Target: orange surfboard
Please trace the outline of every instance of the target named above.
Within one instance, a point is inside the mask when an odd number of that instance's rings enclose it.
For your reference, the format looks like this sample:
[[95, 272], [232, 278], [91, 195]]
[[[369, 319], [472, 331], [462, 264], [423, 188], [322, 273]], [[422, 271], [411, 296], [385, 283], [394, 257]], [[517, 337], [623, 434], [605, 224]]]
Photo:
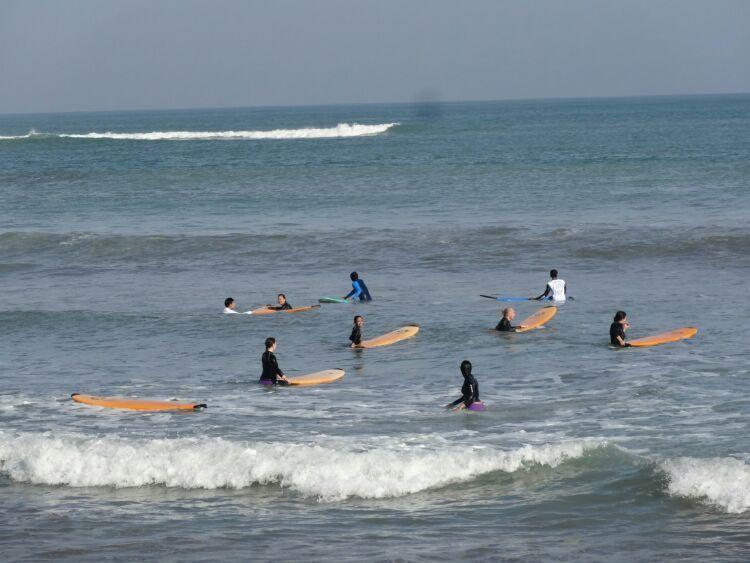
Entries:
[[162, 401], [114, 397], [101, 397], [83, 394], [73, 393], [71, 397], [73, 401], [93, 406], [97, 406], [109, 408], [130, 410], [147, 411], [186, 410], [190, 411], [205, 408], [207, 404], [185, 403], [173, 401]]
[[272, 309], [265, 307], [260, 308], [250, 311], [254, 315], [262, 315], [278, 313], [295, 313], [299, 312], [308, 311], [320, 307], [320, 305], [313, 305], [311, 306], [306, 306], [280, 310]]
[[516, 331], [517, 332], [526, 332], [541, 327], [556, 315], [557, 311], [557, 307], [553, 306], [548, 306], [540, 309], [530, 316], [522, 321]]
[[364, 348], [372, 348], [386, 346], [413, 337], [418, 333], [420, 329], [418, 325], [407, 325], [398, 329], [385, 334], [378, 337], [362, 341], [359, 347]]
[[670, 331], [628, 341], [629, 344], [634, 347], [646, 347], [669, 343], [691, 338], [697, 334], [698, 329], [695, 327], [683, 327]]
[[339, 380], [344, 377], [345, 371], [341, 369], [331, 369], [293, 377], [288, 377], [291, 386], [308, 386], [324, 384]]

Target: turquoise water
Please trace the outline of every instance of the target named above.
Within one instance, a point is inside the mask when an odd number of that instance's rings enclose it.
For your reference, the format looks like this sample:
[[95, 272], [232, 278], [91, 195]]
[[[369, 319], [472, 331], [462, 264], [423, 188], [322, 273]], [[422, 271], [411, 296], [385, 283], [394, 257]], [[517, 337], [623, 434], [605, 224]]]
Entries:
[[[746, 295], [750, 250], [750, 96], [659, 98], [0, 116], [0, 502], [0, 542], [8, 559], [424, 559], [746, 559], [750, 551], [750, 453]], [[478, 294], [539, 295], [553, 266], [575, 296], [542, 331], [515, 335], [493, 334], [500, 306]], [[221, 316], [224, 297], [232, 295], [243, 311], [268, 303], [282, 290], [296, 307], [348, 291], [350, 270], [362, 272], [376, 301], [367, 305], [327, 305], [299, 316]], [[266, 336], [277, 337], [279, 362], [289, 376], [339, 366], [347, 371], [343, 381], [307, 389], [265, 389], [255, 385]], [[71, 392], [207, 402], [205, 412], [145, 414], [98, 409], [70, 402]], [[607, 347], [609, 322], [617, 308], [628, 311], [633, 338], [689, 324], [700, 327], [695, 339], [650, 349], [614, 350]], [[353, 314], [364, 314], [368, 337], [414, 322], [422, 327], [416, 338], [387, 348], [354, 352], [346, 347]], [[460, 394], [459, 362], [472, 360], [487, 412], [453, 415], [440, 407]], [[519, 319], [534, 312], [536, 305], [520, 303]]]

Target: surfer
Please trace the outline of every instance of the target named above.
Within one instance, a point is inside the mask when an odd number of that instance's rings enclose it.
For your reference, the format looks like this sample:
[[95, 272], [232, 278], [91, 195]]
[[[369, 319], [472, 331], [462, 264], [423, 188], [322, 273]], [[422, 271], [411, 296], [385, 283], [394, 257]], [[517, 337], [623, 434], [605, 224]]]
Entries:
[[271, 310], [286, 310], [294, 308], [287, 302], [285, 294], [281, 293], [277, 297], [277, 301], [278, 305], [274, 306], [269, 304], [268, 303], [267, 308]]
[[610, 337], [611, 345], [619, 347], [630, 347], [631, 345], [625, 341], [625, 330], [630, 326], [626, 319], [626, 312], [620, 310], [616, 312], [613, 322], [610, 327]]
[[455, 410], [461, 410], [469, 407], [475, 403], [481, 403], [479, 395], [478, 383], [472, 373], [472, 365], [470, 361], [466, 360], [461, 362], [460, 369], [464, 378], [464, 382], [461, 391], [463, 396], [446, 406], [446, 408], [452, 408]]
[[360, 301], [372, 301], [372, 298], [366, 285], [364, 280], [360, 279], [357, 272], [353, 272], [349, 275], [352, 282], [352, 290], [343, 298], [347, 300], [350, 296], [354, 299], [359, 298]]
[[364, 319], [361, 315], [354, 316], [354, 323], [351, 334], [349, 338], [351, 342], [351, 347], [356, 348], [360, 347], [362, 340], [362, 328], [364, 324]]
[[260, 378], [259, 383], [267, 385], [290, 385], [288, 381], [279, 367], [276, 357], [274, 353], [276, 349], [276, 340], [272, 336], [265, 339], [265, 351], [262, 355], [262, 374]]
[[224, 307], [223, 314], [240, 314], [236, 310], [236, 304], [235, 300], [231, 297], [227, 297], [224, 302]]
[[530, 299], [535, 300], [541, 300], [547, 298], [549, 298], [556, 302], [565, 302], [567, 297], [567, 289], [565, 281], [561, 279], [558, 279], [558, 272], [555, 268], [550, 271], [550, 277], [551, 279], [548, 283], [543, 294], [537, 297]]
[[516, 314], [513, 308], [508, 307], [502, 310], [502, 318], [495, 328], [498, 331], [503, 331], [514, 332], [518, 327], [511, 326], [511, 321], [515, 318]]

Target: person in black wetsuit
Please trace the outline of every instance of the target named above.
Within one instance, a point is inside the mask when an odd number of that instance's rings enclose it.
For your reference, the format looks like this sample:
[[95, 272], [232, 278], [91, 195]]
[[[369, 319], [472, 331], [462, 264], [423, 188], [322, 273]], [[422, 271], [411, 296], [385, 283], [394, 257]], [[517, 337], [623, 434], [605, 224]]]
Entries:
[[262, 355], [262, 374], [258, 383], [264, 384], [281, 385], [290, 385], [288, 381], [279, 367], [276, 357], [274, 353], [276, 349], [276, 341], [274, 337], [270, 337], [265, 340], [265, 346], [266, 350]]
[[625, 330], [630, 326], [626, 319], [626, 313], [620, 310], [615, 314], [613, 322], [610, 327], [610, 337], [611, 345], [618, 347], [630, 347], [630, 344], [625, 341]]
[[353, 299], [359, 298], [360, 301], [372, 301], [372, 298], [366, 285], [364, 280], [360, 279], [357, 272], [353, 272], [349, 275], [352, 282], [352, 290], [343, 298], [346, 299], [353, 296]]
[[267, 305], [267, 308], [273, 310], [287, 310], [293, 308], [291, 304], [287, 302], [285, 294], [282, 293], [277, 296], [278, 305]]
[[497, 331], [501, 331], [516, 332], [517, 327], [511, 325], [511, 321], [515, 318], [515, 312], [513, 308], [508, 307], [502, 310], [503, 317], [502, 318], [495, 328]]
[[480, 403], [478, 383], [472, 373], [472, 365], [470, 361], [464, 360], [459, 367], [464, 378], [464, 382], [461, 390], [463, 395], [460, 398], [446, 406], [446, 408], [453, 408], [456, 410], [461, 410], [469, 407], [474, 403]]
[[349, 338], [351, 342], [351, 347], [355, 348], [359, 347], [362, 341], [362, 328], [364, 324], [364, 319], [361, 315], [354, 316], [354, 323], [351, 334]]

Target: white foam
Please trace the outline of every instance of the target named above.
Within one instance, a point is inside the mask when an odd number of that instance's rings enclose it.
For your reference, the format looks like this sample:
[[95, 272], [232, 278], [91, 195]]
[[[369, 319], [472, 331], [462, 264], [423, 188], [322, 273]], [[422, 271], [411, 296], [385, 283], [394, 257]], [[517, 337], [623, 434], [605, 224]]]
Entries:
[[750, 509], [750, 465], [738, 459], [728, 457], [722, 458], [708, 458], [704, 459], [687, 457], [683, 457], [665, 461], [660, 464], [669, 476], [669, 493], [673, 495], [697, 499], [719, 507], [730, 513], [742, 513]]
[[217, 438], [192, 438], [140, 440], [110, 436], [96, 438], [87, 436], [25, 433], [13, 434], [0, 431], [0, 471], [16, 481], [50, 485], [133, 487], [148, 485], [187, 488], [243, 488], [261, 484], [273, 484], [293, 489], [304, 495], [325, 500], [341, 500], [349, 497], [376, 498], [397, 497], [457, 482], [468, 481], [486, 473], [497, 471], [512, 472], [540, 465], [554, 467], [567, 460], [580, 457], [588, 450], [603, 446], [604, 442], [583, 440], [538, 446], [528, 445], [508, 451], [487, 448], [465, 449], [446, 447], [431, 450], [420, 446], [379, 446], [363, 451], [347, 445], [308, 445], [284, 443], [240, 443]]
[[32, 130], [27, 135], [11, 136], [0, 136], [0, 140], [25, 139], [35, 137], [49, 137], [83, 139], [138, 140], [154, 141], [159, 140], [266, 140], [339, 138], [365, 136], [382, 134], [399, 123], [391, 123], [368, 125], [354, 123], [350, 124], [342, 123], [334, 127], [324, 128], [305, 128], [295, 129], [220, 131], [161, 131], [124, 133], [108, 132], [94, 132], [75, 134], [69, 133], [61, 134], [39, 133]]

